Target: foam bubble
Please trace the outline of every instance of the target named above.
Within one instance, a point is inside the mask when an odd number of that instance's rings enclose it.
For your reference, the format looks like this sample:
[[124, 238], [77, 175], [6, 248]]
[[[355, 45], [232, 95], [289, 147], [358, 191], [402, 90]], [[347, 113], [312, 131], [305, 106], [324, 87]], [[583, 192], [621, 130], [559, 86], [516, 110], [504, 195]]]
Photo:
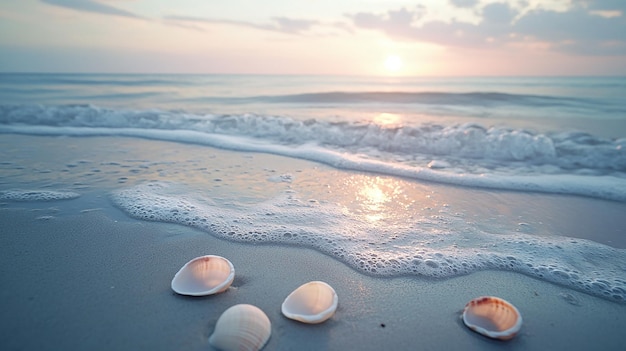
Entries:
[[277, 183], [281, 182], [290, 183], [294, 180], [294, 176], [290, 174], [283, 174], [279, 175], [276, 175], [268, 177], [268, 181]]
[[23, 202], [30, 201], [50, 201], [65, 200], [74, 199], [80, 197], [80, 194], [74, 192], [60, 191], [38, 190], [21, 190], [12, 190], [0, 191], [0, 200], [19, 201]]
[[403, 218], [393, 222], [373, 222], [364, 216], [346, 213], [346, 209], [337, 204], [302, 201], [292, 192], [261, 203], [249, 205], [236, 205], [220, 203], [177, 184], [154, 182], [116, 191], [112, 195], [113, 202], [130, 215], [139, 219], [176, 223], [204, 230], [218, 237], [230, 240], [251, 243], [286, 244], [312, 248], [336, 258], [364, 273], [383, 276], [413, 275], [438, 278], [445, 278], [490, 269], [514, 271], [618, 302], [626, 303], [626, 250], [617, 249], [586, 240], [563, 237], [547, 238], [520, 233], [490, 234], [471, 226], [461, 218], [442, 212], [435, 216]]

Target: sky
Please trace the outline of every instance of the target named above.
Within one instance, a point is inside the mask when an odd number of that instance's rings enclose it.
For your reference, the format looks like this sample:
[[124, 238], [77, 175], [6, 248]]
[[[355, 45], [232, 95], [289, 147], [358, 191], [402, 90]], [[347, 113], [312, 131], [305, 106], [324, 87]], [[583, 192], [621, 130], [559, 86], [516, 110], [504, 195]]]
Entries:
[[51, 0], [0, 0], [0, 72], [161, 73], [288, 74], [373, 75], [406, 76], [497, 76], [626, 75], [626, 0], [432, 0], [412, 1], [390, 0]]

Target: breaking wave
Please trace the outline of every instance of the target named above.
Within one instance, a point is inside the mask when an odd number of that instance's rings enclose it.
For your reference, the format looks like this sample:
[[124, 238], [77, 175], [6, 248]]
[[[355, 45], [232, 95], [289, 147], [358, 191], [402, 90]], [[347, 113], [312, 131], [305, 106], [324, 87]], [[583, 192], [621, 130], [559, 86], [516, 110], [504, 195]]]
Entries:
[[269, 153], [324, 163], [338, 168], [380, 173], [459, 185], [525, 191], [534, 191], [582, 195], [626, 202], [626, 138], [616, 139], [601, 138], [586, 133], [564, 132], [540, 134], [521, 129], [499, 128], [485, 128], [476, 124], [462, 124], [446, 126], [434, 124], [387, 126], [363, 122], [337, 122], [312, 119], [302, 121], [283, 116], [247, 114], [226, 115], [173, 112], [154, 109], [140, 110], [126, 110], [103, 108], [91, 105], [70, 105], [54, 106], [32, 105], [1, 105], [0, 110], [0, 132], [25, 134], [86, 136], [105, 135], [146, 138], [204, 145], [234, 150]]

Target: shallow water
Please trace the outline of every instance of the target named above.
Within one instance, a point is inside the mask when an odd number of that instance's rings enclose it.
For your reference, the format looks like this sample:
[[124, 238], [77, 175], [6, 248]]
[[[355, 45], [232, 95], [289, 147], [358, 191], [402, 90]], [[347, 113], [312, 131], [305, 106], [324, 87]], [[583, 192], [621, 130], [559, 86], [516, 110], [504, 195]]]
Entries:
[[[110, 201], [131, 216], [144, 220], [177, 223], [196, 228], [223, 239], [258, 244], [280, 244], [314, 248], [343, 262], [363, 273], [381, 276], [411, 275], [440, 278], [451, 277], [488, 269], [513, 271], [620, 302], [624, 301], [626, 262], [623, 214], [626, 204], [567, 196], [492, 191], [443, 185], [389, 176], [339, 170], [309, 162], [270, 155], [233, 152], [193, 145], [115, 137], [71, 138], [2, 135], [0, 141], [15, 161], [2, 163], [0, 184], [15, 191], [0, 191], [0, 200], [8, 207], [24, 207], [26, 201], [49, 201], [57, 190], [59, 201], [81, 193], [82, 200], [64, 200], [63, 206], [84, 206], [79, 211], [102, 207], [102, 201]], [[52, 211], [41, 216], [59, 215]], [[14, 147], [23, 143], [31, 147]]]

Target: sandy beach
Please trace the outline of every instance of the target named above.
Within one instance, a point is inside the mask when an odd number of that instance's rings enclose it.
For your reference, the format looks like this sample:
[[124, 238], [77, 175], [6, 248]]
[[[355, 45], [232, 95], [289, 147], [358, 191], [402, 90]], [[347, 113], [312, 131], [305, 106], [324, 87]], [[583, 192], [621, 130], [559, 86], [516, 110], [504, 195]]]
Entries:
[[[351, 192], [378, 176], [337, 170], [310, 162], [260, 154], [246, 154], [217, 150], [202, 154], [199, 146], [115, 138], [53, 138], [3, 135], [4, 151], [14, 162], [4, 168], [5, 187], [25, 173], [21, 186], [53, 188], [62, 184], [83, 194], [79, 199], [45, 202], [23, 202], [3, 201], [0, 208], [1, 326], [0, 348], [4, 350], [140, 350], [211, 350], [207, 341], [220, 314], [233, 304], [248, 303], [260, 307], [272, 321], [272, 335], [264, 350], [458, 350], [493, 350], [505, 348], [516, 350], [620, 350], [626, 342], [626, 305], [512, 272], [488, 270], [448, 279], [413, 277], [382, 278], [366, 275], [335, 259], [311, 249], [291, 246], [244, 244], [216, 238], [208, 233], [181, 225], [133, 219], [112, 204], [109, 190], [159, 176], [158, 167], [171, 171], [165, 176], [207, 188], [221, 198], [247, 203], [290, 188], [319, 202], [342, 201], [349, 208], [360, 200]], [[591, 240], [624, 249], [624, 204], [571, 196], [489, 191], [396, 179], [409, 198], [420, 198], [421, 212], [463, 208], [463, 215], [472, 225], [539, 235], [566, 235]], [[497, 295], [515, 304], [525, 319], [520, 335], [508, 342], [492, 341], [467, 329], [459, 318], [462, 308], [470, 299], [483, 295]], [[180, 267], [192, 258], [209, 254], [225, 256], [235, 265], [236, 275], [233, 285], [223, 294], [200, 298], [179, 296], [170, 289], [171, 280]], [[304, 325], [281, 316], [280, 303], [293, 289], [310, 280], [323, 280], [334, 287], [339, 297], [339, 309], [331, 319], [320, 325]], [[115, 145], [116, 150], [127, 150], [123, 160], [141, 160], [141, 153], [159, 153], [162, 164], [126, 169], [127, 174], [116, 173], [102, 156], [108, 152], [102, 145]], [[180, 155], [193, 155], [195, 162], [209, 165], [207, 169], [189, 167], [186, 172], [176, 173], [189, 163]], [[17, 138], [42, 152], [28, 159], [28, 148], [10, 148]], [[267, 181], [285, 173], [294, 174], [292, 183]], [[90, 183], [77, 181], [90, 172]], [[337, 194], [338, 184], [343, 184], [343, 194]], [[404, 203], [390, 204], [400, 210]]]
[[[233, 243], [216, 239], [204, 233], [177, 225], [136, 221], [108, 216], [111, 209], [67, 214], [62, 209], [49, 218], [45, 208], [41, 210], [1, 210], [0, 250], [2, 289], [2, 337], [0, 341], [3, 350], [83, 350], [88, 349], [145, 350], [210, 350], [207, 340], [221, 312], [234, 304], [247, 303], [256, 305], [266, 312], [272, 323], [272, 335], [265, 350], [369, 350], [398, 349], [448, 350], [455, 349], [490, 350], [506, 348], [517, 350], [620, 350], [625, 342], [626, 306], [604, 300], [514, 273], [486, 271], [447, 280], [420, 279], [411, 277], [386, 279], [370, 277], [356, 272], [336, 260], [311, 250], [266, 245], [260, 246]], [[460, 320], [460, 311], [468, 300], [479, 295], [497, 295], [514, 303], [523, 314], [524, 324], [520, 335], [508, 343], [489, 340], [468, 330]], [[236, 276], [233, 286], [223, 294], [203, 298], [184, 297], [174, 294], [169, 285], [174, 274], [188, 259], [205, 254], [215, 254], [230, 258], [236, 268]], [[280, 314], [280, 303], [292, 289], [309, 280], [323, 280], [334, 286], [339, 296], [339, 308], [334, 317], [322, 325], [305, 325], [287, 319]]]

